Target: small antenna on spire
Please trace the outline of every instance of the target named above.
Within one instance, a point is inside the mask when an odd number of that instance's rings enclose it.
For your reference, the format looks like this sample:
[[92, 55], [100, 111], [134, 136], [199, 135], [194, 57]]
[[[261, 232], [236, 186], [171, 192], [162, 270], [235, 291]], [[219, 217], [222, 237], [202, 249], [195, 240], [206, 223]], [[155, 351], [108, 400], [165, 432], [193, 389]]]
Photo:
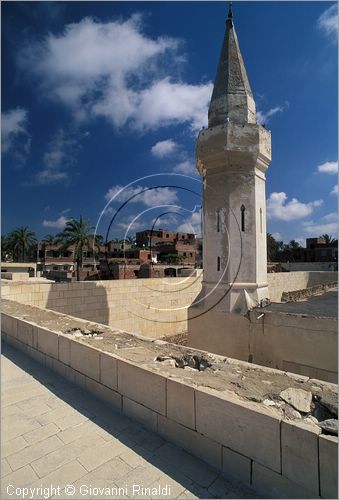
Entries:
[[233, 18], [232, 7], [232, 1], [229, 1], [229, 6], [228, 15], [228, 19], [232, 19]]

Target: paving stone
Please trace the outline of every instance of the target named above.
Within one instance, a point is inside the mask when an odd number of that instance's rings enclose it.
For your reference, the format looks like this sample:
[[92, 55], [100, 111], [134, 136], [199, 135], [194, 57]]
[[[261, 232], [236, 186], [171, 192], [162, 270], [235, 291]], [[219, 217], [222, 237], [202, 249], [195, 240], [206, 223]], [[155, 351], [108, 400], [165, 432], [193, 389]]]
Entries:
[[82, 422], [78, 425], [71, 427], [59, 432], [58, 437], [66, 444], [68, 444], [82, 436], [86, 435], [90, 432], [97, 432], [99, 435], [102, 429], [98, 426], [96, 426], [91, 420], [87, 420]]
[[143, 449], [138, 446], [137, 446], [132, 449], [128, 448], [124, 452], [119, 455], [120, 459], [127, 463], [130, 467], [135, 468], [139, 466], [145, 466], [147, 458], [149, 458], [151, 454], [150, 452], [147, 452]]
[[83, 436], [72, 442], [67, 445], [65, 445], [49, 454], [45, 457], [39, 459], [32, 462], [32, 467], [37, 473], [39, 477], [43, 477], [49, 474], [54, 470], [72, 461], [83, 453], [87, 449], [105, 442], [104, 440], [98, 436], [91, 436]]
[[106, 462], [117, 456], [122, 452], [126, 450], [126, 447], [117, 439], [106, 442], [101, 446], [97, 446], [93, 449], [90, 449], [86, 451], [78, 457], [78, 460], [86, 469], [89, 472], [95, 469]]
[[4, 442], [10, 441], [11, 440], [28, 432], [40, 427], [41, 425], [36, 419], [31, 417], [24, 414], [19, 414], [15, 419], [11, 418], [7, 419], [2, 425], [3, 438]]
[[36, 443], [56, 434], [60, 431], [58, 427], [53, 423], [51, 423], [44, 426], [42, 426], [38, 428], [23, 435], [24, 438], [27, 443], [30, 444]]
[[28, 444], [26, 440], [21, 436], [18, 437], [13, 439], [5, 442], [4, 442], [2, 438], [1, 445], [1, 454], [2, 458], [5, 458], [15, 453], [28, 446]]
[[50, 411], [51, 411], [51, 409], [47, 404], [40, 400], [24, 400], [26, 401], [21, 401], [17, 403], [17, 404], [20, 409], [31, 417], [33, 417], [41, 415]]
[[8, 461], [13, 471], [14, 471], [54, 451], [63, 446], [62, 440], [59, 440], [57, 436], [52, 436], [44, 440], [29, 446], [18, 452], [8, 457]]
[[4, 458], [5, 459], [1, 459], [1, 477], [5, 476], [10, 473], [12, 472], [12, 470], [8, 463], [6, 459]]
[[[5, 454], [14, 462], [28, 460], [28, 454], [31, 450], [30, 463], [13, 472], [6, 473], [3, 484], [6, 488], [8, 477], [15, 485], [48, 487], [52, 484], [60, 485], [60, 495], [53, 494], [51, 498], [67, 498], [64, 488], [66, 484], [73, 483], [77, 487], [87, 483], [93, 486], [130, 487], [134, 484], [141, 484], [146, 487], [170, 484], [172, 489], [172, 497], [187, 498], [212, 498], [213, 496], [204, 485], [218, 487], [219, 483], [215, 481], [219, 474], [204, 463], [178, 448], [165, 442], [161, 437], [145, 429], [125, 416], [119, 414], [88, 394], [76, 388], [69, 383], [10, 347], [13, 360], [18, 359], [27, 372], [5, 357], [2, 368], [6, 375], [5, 383], [12, 381], [17, 389], [24, 386], [27, 394], [16, 394], [17, 401], [7, 407], [8, 412], [5, 416], [5, 428], [14, 428], [10, 439], [2, 443]], [[45, 451], [46, 444], [56, 439], [61, 443], [59, 448], [37, 459], [36, 456]], [[49, 407], [47, 412], [28, 419], [21, 407], [28, 411], [33, 408], [46, 410], [45, 404]], [[77, 495], [72, 498], [126, 498], [122, 491], [120, 495]], [[7, 460], [3, 463], [4, 471], [8, 472], [9, 464]], [[244, 493], [240, 487], [233, 488], [240, 499], [240, 489]], [[70, 426], [58, 432], [58, 426]], [[17, 498], [7, 496], [2, 494], [1, 498]], [[150, 497], [137, 495], [138, 499]], [[86, 468], [94, 468], [88, 473]], [[39, 379], [43, 380], [44, 384], [40, 384]]]
[[132, 469], [132, 468], [117, 456], [109, 461], [93, 470], [93, 471], [87, 475], [92, 479], [106, 481], [114, 481], [117, 486], [119, 486], [117, 482], [120, 478], [128, 476]]
[[[26, 486], [34, 482], [38, 477], [30, 465], [26, 465], [20, 469], [5, 476], [1, 481], [1, 490], [3, 494], [6, 493], [7, 495], [6, 489], [8, 485], [12, 484], [16, 487], [21, 487]], [[0, 496], [3, 498], [3, 495]]]
[[84, 422], [88, 421], [88, 420], [87, 416], [83, 415], [80, 413], [73, 413], [75, 414], [64, 416], [60, 419], [56, 419], [54, 422], [58, 427], [61, 431], [68, 429], [68, 428], [72, 428]]
[[[47, 487], [52, 485], [59, 486], [62, 491], [66, 485], [71, 484], [81, 477], [86, 475], [86, 469], [78, 462], [75, 460], [62, 466], [44, 477], [39, 479], [32, 484], [31, 487]], [[36, 496], [33, 498], [44, 498], [42, 495], [40, 496]]]

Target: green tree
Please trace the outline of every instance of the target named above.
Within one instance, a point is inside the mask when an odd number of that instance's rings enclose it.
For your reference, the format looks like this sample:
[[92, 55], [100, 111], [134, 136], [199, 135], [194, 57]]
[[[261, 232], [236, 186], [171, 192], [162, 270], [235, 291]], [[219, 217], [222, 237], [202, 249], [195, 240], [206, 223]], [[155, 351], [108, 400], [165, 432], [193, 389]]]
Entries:
[[56, 235], [48, 234], [43, 238], [42, 242], [46, 244], [53, 244], [57, 243], [57, 239]]
[[280, 261], [281, 255], [284, 249], [284, 245], [282, 241], [279, 241], [275, 239], [271, 233], [267, 233], [267, 258], [269, 262]]
[[13, 257], [16, 256], [17, 260], [20, 261], [25, 262], [27, 253], [33, 246], [37, 241], [35, 233], [26, 226], [22, 226], [12, 231], [8, 236], [8, 248], [13, 252]]
[[80, 270], [83, 265], [83, 253], [85, 247], [89, 248], [93, 245], [93, 252], [97, 253], [98, 244], [97, 240], [98, 240], [97, 236], [93, 234], [94, 227], [86, 220], [84, 220], [81, 215], [79, 221], [73, 218], [67, 221], [65, 229], [57, 236], [58, 241], [62, 243], [64, 249], [69, 248], [72, 244], [74, 247], [74, 262], [76, 265], [77, 281], [80, 281]]
[[323, 234], [319, 237], [325, 240], [325, 242], [328, 246], [332, 246], [335, 241], [336, 241], [332, 236], [332, 235], [327, 234]]

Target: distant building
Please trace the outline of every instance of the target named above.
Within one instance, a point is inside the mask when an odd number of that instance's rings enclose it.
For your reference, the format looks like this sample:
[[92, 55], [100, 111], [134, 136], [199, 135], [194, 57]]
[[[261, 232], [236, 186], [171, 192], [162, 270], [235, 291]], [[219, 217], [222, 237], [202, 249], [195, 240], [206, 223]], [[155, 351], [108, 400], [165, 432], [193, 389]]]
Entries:
[[325, 239], [321, 237], [316, 238], [306, 238], [306, 248], [301, 248], [293, 250], [293, 259], [298, 262], [338, 262], [338, 247], [327, 243]]
[[198, 247], [197, 239], [194, 233], [175, 232], [164, 229], [151, 230], [149, 229], [136, 233], [136, 245], [141, 248], [150, 248], [156, 252], [158, 256], [158, 262], [173, 263], [179, 263], [189, 265], [195, 265]]

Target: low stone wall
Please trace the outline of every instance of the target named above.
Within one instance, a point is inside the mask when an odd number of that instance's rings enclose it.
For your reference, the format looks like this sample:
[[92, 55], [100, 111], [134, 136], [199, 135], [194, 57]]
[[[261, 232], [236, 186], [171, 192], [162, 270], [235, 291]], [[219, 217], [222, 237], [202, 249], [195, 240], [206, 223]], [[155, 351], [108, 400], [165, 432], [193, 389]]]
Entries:
[[308, 288], [294, 291], [284, 292], [283, 293], [281, 298], [282, 302], [295, 302], [317, 295], [334, 288], [337, 286], [337, 282], [329, 282], [327, 283], [319, 284]]
[[286, 370], [335, 383], [338, 377], [338, 322], [336, 318], [326, 317], [314, 317], [301, 314], [294, 314], [268, 310], [267, 308], [251, 311], [248, 318], [233, 314], [229, 314], [216, 310], [210, 310], [194, 319], [200, 310], [193, 306], [189, 311], [193, 319], [189, 319], [188, 345], [192, 347], [277, 369]]
[[[225, 366], [235, 365], [235, 373], [246, 373], [247, 384], [260, 372], [258, 380], [271, 379], [275, 388], [280, 379], [282, 387], [293, 386], [321, 387], [331, 392], [334, 388], [318, 381], [292, 377], [286, 374], [281, 378], [276, 370], [266, 369], [228, 359], [214, 359], [219, 367], [210, 379], [204, 372], [184, 370], [155, 362], [153, 352], [148, 353], [147, 347], [152, 341], [138, 340], [138, 349], [134, 352], [131, 348], [133, 336], [129, 334], [128, 349], [119, 349], [113, 353], [94, 347], [83, 339], [72, 338], [59, 332], [71, 326], [90, 328], [90, 323], [64, 315], [22, 306], [8, 301], [4, 301], [2, 323], [5, 341], [102, 399], [116, 410], [136, 419], [146, 426], [205, 461], [228, 476], [236, 477], [240, 481], [255, 488], [259, 494], [271, 498], [337, 498], [337, 438], [321, 434], [318, 426], [282, 419], [274, 408], [242, 398], [230, 390], [218, 389], [218, 383], [223, 386], [220, 374]], [[160, 352], [189, 352], [186, 348], [156, 341]], [[115, 332], [118, 342], [124, 332]], [[48, 325], [57, 324], [58, 333]], [[92, 328], [97, 329], [98, 325], [92, 323]]]
[[338, 273], [333, 271], [299, 271], [297, 272], [269, 273], [267, 276], [269, 287], [270, 298], [271, 302], [281, 302], [283, 292], [287, 292], [305, 289], [320, 284], [328, 282], [338, 282]]
[[334, 271], [338, 269], [338, 262], [288, 262], [286, 263], [281, 263], [282, 268], [288, 271]]
[[48, 283], [44, 284], [24, 283], [4, 283], [2, 287], [2, 297], [31, 305], [42, 307], [81, 318], [102, 323], [153, 338], [158, 338], [187, 331], [187, 309], [201, 290], [201, 271], [197, 270], [197, 277], [187, 278], [162, 278], [129, 280], [91, 281], [67, 283]]

